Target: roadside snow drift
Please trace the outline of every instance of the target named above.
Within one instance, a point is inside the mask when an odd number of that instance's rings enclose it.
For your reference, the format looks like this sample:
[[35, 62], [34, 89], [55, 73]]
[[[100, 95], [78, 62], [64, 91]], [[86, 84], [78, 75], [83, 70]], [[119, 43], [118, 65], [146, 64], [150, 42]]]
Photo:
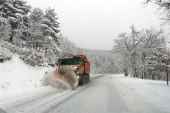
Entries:
[[33, 89], [37, 88], [41, 86], [41, 80], [44, 75], [44, 74], [49, 68], [36, 67], [32, 67], [26, 64], [20, 59], [16, 56], [13, 56], [12, 59], [3, 63], [0, 63], [0, 98], [3, 94], [3, 96], [7, 94], [11, 94], [16, 93], [14, 94], [20, 93], [24, 91], [29, 89]]

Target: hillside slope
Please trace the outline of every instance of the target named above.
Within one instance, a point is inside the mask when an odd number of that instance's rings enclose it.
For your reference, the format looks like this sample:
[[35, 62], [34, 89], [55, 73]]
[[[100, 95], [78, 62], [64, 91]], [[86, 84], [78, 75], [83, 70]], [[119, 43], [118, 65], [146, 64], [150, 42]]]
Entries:
[[5, 63], [0, 63], [0, 96], [8, 94], [17, 93], [21, 93], [25, 90], [38, 88], [41, 87], [41, 79], [43, 78], [45, 71], [47, 71], [51, 68], [43, 67], [33, 67], [24, 63], [24, 62], [15, 55], [16, 56], [13, 56], [11, 60], [7, 61], [3, 62]]

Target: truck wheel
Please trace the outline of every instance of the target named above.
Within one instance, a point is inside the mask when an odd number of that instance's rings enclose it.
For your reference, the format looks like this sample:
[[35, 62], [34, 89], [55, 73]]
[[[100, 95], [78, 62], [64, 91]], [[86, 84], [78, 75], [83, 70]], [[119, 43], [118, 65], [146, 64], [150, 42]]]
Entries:
[[81, 76], [79, 80], [79, 84], [80, 86], [86, 84], [90, 81], [90, 79], [89, 75], [84, 75], [82, 76]]
[[88, 73], [87, 77], [87, 81], [90, 82], [90, 77]]
[[84, 77], [84, 82], [87, 83], [89, 82], [89, 77], [90, 76], [86, 75]]
[[81, 86], [85, 83], [82, 82], [84, 82], [83, 78], [85, 78], [81, 76], [79, 79], [79, 86]]
[[87, 74], [85, 75], [84, 76], [84, 83], [87, 84], [90, 80], [90, 78], [88, 74]]
[[86, 84], [88, 82], [87, 79], [86, 74], [83, 78], [83, 84]]

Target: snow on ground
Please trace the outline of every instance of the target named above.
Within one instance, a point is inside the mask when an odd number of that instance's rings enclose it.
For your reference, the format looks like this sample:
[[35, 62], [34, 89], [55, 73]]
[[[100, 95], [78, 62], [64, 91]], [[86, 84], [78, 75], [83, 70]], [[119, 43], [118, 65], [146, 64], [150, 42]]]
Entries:
[[[124, 77], [123, 75], [119, 75], [115, 76], [113, 75], [114, 77], [112, 78], [114, 83], [114, 86], [118, 88], [119, 93], [122, 97], [123, 100], [125, 100], [126, 104], [133, 107], [134, 105], [136, 109], [141, 109], [141, 110], [148, 107], [148, 109], [152, 109], [153, 110], [157, 109], [158, 111], [161, 110], [167, 111], [163, 113], [168, 113], [170, 112], [166, 112], [170, 110], [169, 108], [170, 104], [169, 105], [170, 99], [170, 86], [167, 86], [165, 81], [153, 80], [146, 80], [136, 78]], [[139, 106], [137, 105], [141, 105], [140, 102], [142, 102], [143, 100], [143, 106]], [[153, 105], [151, 106], [147, 106], [148, 104]], [[129, 109], [133, 109], [135, 108], [131, 108]], [[119, 85], [119, 86], [116, 85], [120, 84]], [[137, 103], [138, 101], [139, 103]]]
[[40, 87], [41, 87], [41, 80], [44, 75], [45, 72], [50, 70], [50, 68], [40, 67], [32, 67], [26, 64], [20, 59], [16, 56], [13, 56], [12, 59], [3, 63], [0, 63], [0, 98], [4, 98], [6, 96], [18, 94], [22, 93], [26, 91], [36, 89]]

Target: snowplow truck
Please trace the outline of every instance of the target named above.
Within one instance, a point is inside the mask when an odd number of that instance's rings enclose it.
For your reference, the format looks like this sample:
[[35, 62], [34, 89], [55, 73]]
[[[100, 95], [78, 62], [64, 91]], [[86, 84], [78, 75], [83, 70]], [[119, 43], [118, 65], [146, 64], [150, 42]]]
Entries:
[[[84, 55], [72, 55], [72, 56], [60, 58], [58, 61], [58, 71], [62, 70], [64, 69], [60, 69], [64, 66], [67, 66], [72, 67], [72, 68], [76, 75], [78, 81], [78, 85], [83, 85], [89, 82], [90, 80], [90, 63], [86, 56]], [[58, 72], [61, 73], [63, 72]]]

